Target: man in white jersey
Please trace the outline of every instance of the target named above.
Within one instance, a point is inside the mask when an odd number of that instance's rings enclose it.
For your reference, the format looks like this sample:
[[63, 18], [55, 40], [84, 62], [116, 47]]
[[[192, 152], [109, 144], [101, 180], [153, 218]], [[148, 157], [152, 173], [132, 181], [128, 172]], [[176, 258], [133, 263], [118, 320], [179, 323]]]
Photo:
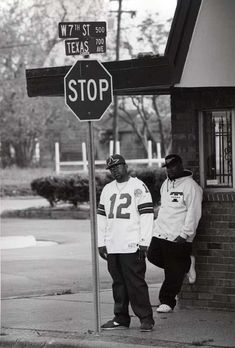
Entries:
[[157, 312], [164, 313], [172, 312], [176, 304], [176, 297], [180, 290], [185, 276], [188, 272], [189, 283], [193, 283], [196, 278], [194, 267], [195, 258], [191, 256], [192, 248], [192, 244], [201, 215], [202, 195], [202, 188], [192, 179], [192, 172], [183, 168], [181, 157], [175, 154], [171, 154], [165, 157], [165, 163], [162, 167], [166, 167], [167, 173], [167, 178], [163, 183], [161, 187], [161, 205], [159, 210], [157, 219], [155, 221], [152, 241], [148, 250], [148, 260], [155, 265], [164, 269], [165, 277], [159, 293], [160, 306], [157, 308]]
[[140, 331], [151, 331], [154, 325], [153, 314], [149, 298], [148, 286], [145, 281], [146, 263], [146, 259], [147, 250], [152, 236], [153, 224], [153, 205], [151, 195], [145, 184], [137, 178], [129, 176], [125, 160], [120, 154], [116, 154], [107, 159], [107, 169], [109, 169], [114, 179], [103, 188], [101, 195], [97, 213], [98, 227], [98, 243], [99, 253], [101, 257], [107, 260], [108, 269], [113, 281], [112, 287], [114, 302], [114, 318], [100, 327], [107, 330], [123, 328], [129, 328], [130, 323], [129, 304], [130, 303], [134, 313], [141, 321]]

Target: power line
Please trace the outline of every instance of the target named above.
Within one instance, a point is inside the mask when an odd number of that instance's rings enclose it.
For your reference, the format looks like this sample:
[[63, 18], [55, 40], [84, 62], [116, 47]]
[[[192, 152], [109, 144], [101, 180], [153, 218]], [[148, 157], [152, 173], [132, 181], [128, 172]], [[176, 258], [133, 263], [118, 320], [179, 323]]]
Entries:
[[[112, 1], [118, 1], [118, 10], [114, 11], [109, 11], [112, 13], [117, 13], [117, 26], [116, 45], [116, 59], [118, 62], [119, 58], [120, 44], [121, 24], [121, 16], [123, 13], [127, 13], [131, 14], [131, 18], [132, 18], [136, 15], [136, 11], [130, 10], [131, 11], [123, 10], [122, 9], [122, 0], [109, 0]], [[118, 104], [117, 97], [115, 94], [114, 99], [113, 119], [113, 130], [114, 146], [113, 151], [116, 152], [116, 146], [118, 139]]]
[[29, 46], [36, 45], [36, 43], [28, 43], [26, 44], [15, 44], [3, 46], [0, 46], [0, 49], [7, 49], [21, 47], [27, 47]]

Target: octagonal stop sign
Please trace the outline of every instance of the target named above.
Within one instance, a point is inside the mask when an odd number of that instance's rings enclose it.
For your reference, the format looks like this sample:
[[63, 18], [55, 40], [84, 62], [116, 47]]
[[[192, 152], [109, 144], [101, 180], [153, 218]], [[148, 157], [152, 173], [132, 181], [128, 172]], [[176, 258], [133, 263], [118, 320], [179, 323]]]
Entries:
[[65, 103], [81, 121], [101, 120], [100, 119], [111, 104], [113, 99], [112, 76], [98, 60], [78, 60], [71, 68], [65, 76], [64, 80], [65, 96]]

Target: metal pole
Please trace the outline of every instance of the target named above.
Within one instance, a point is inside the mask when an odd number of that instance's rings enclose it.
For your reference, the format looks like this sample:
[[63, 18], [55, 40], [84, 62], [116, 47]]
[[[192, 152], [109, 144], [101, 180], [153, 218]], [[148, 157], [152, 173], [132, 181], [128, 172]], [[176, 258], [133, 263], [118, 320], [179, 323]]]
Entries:
[[82, 144], [82, 150], [83, 166], [83, 171], [86, 172], [88, 171], [87, 164], [87, 158], [86, 145], [84, 141]]
[[55, 168], [56, 174], [59, 174], [60, 172], [60, 153], [59, 144], [57, 141], [55, 144]]
[[96, 207], [96, 192], [95, 175], [94, 152], [93, 125], [91, 121], [88, 121], [88, 154], [89, 176], [89, 188], [90, 210], [91, 236], [92, 258], [93, 289], [94, 307], [95, 319], [95, 332], [98, 333], [100, 332], [100, 300], [99, 277], [99, 267], [98, 258], [97, 235], [97, 230]]
[[[113, 128], [114, 148], [114, 153], [117, 153], [117, 149], [118, 133], [118, 99], [117, 95], [114, 95], [114, 100], [113, 119]], [[119, 58], [120, 43], [121, 25], [122, 5], [122, 0], [118, 0], [119, 5], [117, 13], [117, 27], [116, 46], [116, 59], [118, 62]]]

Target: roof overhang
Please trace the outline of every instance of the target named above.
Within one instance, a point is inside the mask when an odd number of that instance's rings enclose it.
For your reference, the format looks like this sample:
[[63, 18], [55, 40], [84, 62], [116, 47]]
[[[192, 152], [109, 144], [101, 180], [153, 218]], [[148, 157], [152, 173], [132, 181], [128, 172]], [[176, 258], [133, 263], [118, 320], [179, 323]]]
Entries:
[[[169, 94], [171, 87], [180, 82], [181, 77], [186, 58], [199, 10], [202, 0], [178, 0], [165, 51], [163, 56], [148, 56], [143, 58], [118, 61], [104, 62], [103, 64], [113, 77], [113, 90], [115, 95], [136, 95]], [[29, 97], [44, 96], [64, 96], [64, 76], [72, 66], [63, 66], [61, 67], [30, 69], [26, 70], [27, 90]]]

